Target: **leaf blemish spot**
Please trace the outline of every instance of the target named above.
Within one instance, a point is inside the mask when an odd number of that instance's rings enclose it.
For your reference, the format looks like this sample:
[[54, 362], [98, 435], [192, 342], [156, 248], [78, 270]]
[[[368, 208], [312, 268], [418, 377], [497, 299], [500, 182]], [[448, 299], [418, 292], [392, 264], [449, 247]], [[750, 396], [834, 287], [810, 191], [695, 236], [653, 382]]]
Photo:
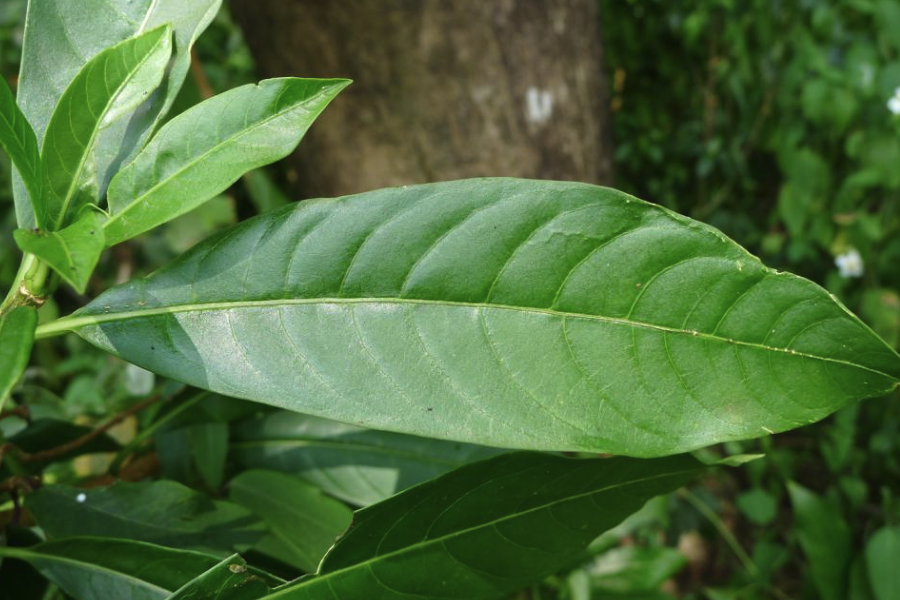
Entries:
[[233, 573], [237, 574], [246, 572], [246, 567], [242, 565], [238, 564], [230, 564], [228, 568]]

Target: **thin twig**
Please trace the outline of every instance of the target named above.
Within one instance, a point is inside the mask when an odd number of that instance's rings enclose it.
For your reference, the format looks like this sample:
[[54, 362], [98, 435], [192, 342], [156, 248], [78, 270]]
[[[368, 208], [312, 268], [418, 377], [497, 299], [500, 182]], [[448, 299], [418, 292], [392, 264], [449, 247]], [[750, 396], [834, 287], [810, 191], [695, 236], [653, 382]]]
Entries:
[[705, 503], [687, 489], [683, 489], [678, 493], [684, 498], [714, 526], [737, 557], [747, 572], [755, 578], [759, 577], [760, 573], [759, 569], [752, 559], [743, 548], [730, 530], [714, 512]]
[[18, 453], [18, 459], [24, 463], [41, 462], [62, 456], [88, 443], [132, 415], [150, 406], [160, 400], [161, 396], [155, 395], [137, 403], [113, 417], [109, 421], [76, 439], [51, 449], [33, 453]]
[[22, 405], [0, 412], [0, 420], [16, 416], [21, 418], [27, 421], [31, 421], [31, 415], [29, 407], [26, 405]]

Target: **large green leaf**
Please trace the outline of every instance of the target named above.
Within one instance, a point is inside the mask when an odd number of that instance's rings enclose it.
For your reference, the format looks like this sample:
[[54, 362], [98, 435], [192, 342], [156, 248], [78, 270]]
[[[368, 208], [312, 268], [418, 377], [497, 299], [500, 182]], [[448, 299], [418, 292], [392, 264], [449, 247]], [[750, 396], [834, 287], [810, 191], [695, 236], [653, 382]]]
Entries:
[[32, 307], [19, 307], [0, 318], [0, 409], [27, 366], [31, 353], [37, 321], [37, 311]]
[[249, 571], [244, 560], [235, 554], [223, 560], [182, 587], [169, 597], [168, 600], [253, 600], [265, 596], [270, 589], [266, 582]]
[[40, 201], [41, 196], [42, 176], [40, 155], [35, 133], [17, 105], [5, 79], [0, 76], [0, 145], [7, 153], [22, 179], [25, 187], [34, 202]]
[[273, 471], [251, 470], [242, 473], [233, 479], [229, 485], [231, 499], [259, 516], [267, 525], [270, 533], [268, 537], [263, 539], [257, 549], [309, 572], [314, 572], [325, 553], [350, 525], [352, 512], [346, 505], [325, 495], [321, 490], [293, 476]]
[[201, 553], [164, 547], [135, 541], [95, 537], [74, 537], [44, 543], [26, 548], [0, 547], [0, 556], [27, 561], [75, 600], [104, 600], [119, 599], [140, 600], [159, 600], [167, 598], [175, 591], [198, 575], [218, 564], [218, 559]]
[[293, 151], [314, 120], [349, 81], [286, 78], [267, 80], [228, 91], [195, 106], [166, 124], [139, 155], [116, 175], [110, 184], [108, 199], [111, 217], [105, 226], [108, 245], [112, 245], [144, 232], [191, 210], [225, 190], [246, 172], [284, 157]]
[[818, 496], [809, 490], [791, 481], [788, 487], [795, 515], [797, 536], [809, 562], [811, 579], [823, 600], [842, 600], [846, 597], [848, 576], [852, 554], [852, 535], [839, 506], [830, 498]]
[[14, 232], [16, 243], [23, 252], [32, 254], [45, 261], [68, 283], [80, 293], [84, 293], [90, 277], [105, 247], [102, 224], [105, 219], [103, 215], [93, 210], [88, 210], [69, 226], [59, 231], [47, 231], [19, 229]]
[[36, 222], [39, 227], [54, 230], [68, 223], [67, 217], [86, 204], [97, 201], [99, 193], [96, 189], [92, 156], [101, 128], [142, 103], [161, 83], [172, 52], [172, 33], [169, 25], [164, 25], [101, 52], [87, 63], [75, 77], [60, 99], [48, 124], [41, 151], [45, 177], [43, 202], [34, 205]]
[[212, 500], [171, 480], [139, 483], [119, 482], [110, 487], [85, 490], [62, 485], [49, 485], [28, 496], [28, 507], [36, 521], [50, 538], [90, 535], [129, 539], [188, 549], [220, 552], [232, 550], [236, 545], [251, 545], [261, 538], [265, 530], [261, 523], [248, 511], [232, 503]]
[[243, 467], [275, 469], [297, 475], [332, 495], [359, 506], [375, 503], [413, 485], [431, 479], [474, 460], [490, 457], [499, 452], [492, 448], [365, 429], [307, 415], [285, 411], [278, 411], [255, 418], [238, 421], [232, 430], [233, 440], [229, 448], [230, 458]]
[[[109, 124], [104, 128], [96, 145], [95, 162], [92, 172], [101, 193], [112, 170], [130, 159], [168, 111], [180, 89], [190, 65], [190, 48], [219, 10], [222, 0], [131, 0], [127, 2], [104, 0], [31, 0], [28, 7], [18, 90], [18, 97], [22, 110], [32, 124], [39, 141], [43, 139], [45, 130], [57, 102], [74, 77], [89, 60], [108, 47], [167, 23], [173, 28], [175, 43], [166, 81], [133, 114]], [[25, 228], [34, 227], [34, 218], [25, 188], [16, 176], [16, 208], [19, 226]]]
[[717, 230], [619, 192], [584, 184], [496, 179], [482, 179], [385, 190], [332, 200], [308, 201], [244, 222], [204, 242], [156, 274], [109, 290], [73, 316], [38, 329], [38, 336], [73, 330], [95, 344], [145, 368], [206, 389], [367, 427], [514, 448], [599, 451], [640, 456], [669, 454], [727, 440], [760, 436], [813, 422], [854, 401], [893, 390], [900, 379], [900, 357], [824, 289], [800, 277], [768, 269]]
[[617, 524], [652, 497], [678, 488], [704, 468], [694, 459], [685, 455], [649, 460], [623, 458], [601, 459], [575, 459], [523, 451], [468, 465], [356, 513], [353, 526], [323, 559], [317, 575], [282, 587], [270, 597], [288, 600], [331, 598], [343, 600], [377, 598], [387, 600], [416, 597], [471, 600], [495, 598], [536, 581], [570, 563], [596, 536]]

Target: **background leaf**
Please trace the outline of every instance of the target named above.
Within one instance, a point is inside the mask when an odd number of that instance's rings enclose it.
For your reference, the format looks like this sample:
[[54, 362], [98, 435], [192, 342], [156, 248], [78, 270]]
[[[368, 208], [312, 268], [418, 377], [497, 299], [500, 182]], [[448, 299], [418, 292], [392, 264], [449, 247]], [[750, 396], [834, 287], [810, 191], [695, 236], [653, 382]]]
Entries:
[[872, 590], [877, 600], [900, 600], [900, 573], [897, 566], [900, 559], [900, 527], [883, 527], [874, 533], [867, 543], [865, 550], [865, 560]]
[[333, 496], [359, 506], [365, 506], [382, 500], [408, 487], [435, 477], [470, 462], [495, 455], [499, 451], [492, 448], [364, 429], [324, 419], [287, 411], [278, 411], [242, 421], [233, 426], [229, 457], [242, 467], [273, 469], [297, 475]]
[[68, 283], [81, 294], [85, 293], [88, 282], [105, 247], [103, 225], [105, 219], [104, 215], [88, 209], [75, 222], [60, 231], [16, 230], [14, 236], [17, 244], [23, 252], [33, 254], [47, 263]]
[[111, 216], [105, 227], [108, 243], [112, 245], [144, 232], [187, 212], [224, 191], [248, 171], [287, 156], [297, 145], [314, 120], [349, 81], [286, 78], [265, 80], [256, 85], [242, 86], [207, 100], [175, 118], [163, 127], [134, 161], [120, 171], [111, 182], [108, 199]]
[[342, 503], [327, 496], [319, 489], [294, 476], [272, 471], [250, 470], [242, 473], [232, 480], [229, 485], [231, 499], [259, 516], [268, 525], [269, 535], [258, 543], [256, 549], [310, 573], [315, 572], [321, 559], [339, 536], [350, 526], [352, 511]]
[[846, 597], [850, 562], [852, 555], [852, 542], [850, 530], [839, 507], [829, 498], [819, 497], [796, 483], [790, 482], [788, 488], [795, 515], [795, 522], [798, 539], [809, 561], [810, 577], [823, 600], [842, 600]]
[[91, 535], [129, 539], [188, 549], [216, 552], [231, 552], [235, 545], [251, 545], [265, 533], [261, 523], [246, 510], [230, 502], [216, 501], [170, 480], [138, 483], [119, 482], [107, 488], [80, 489], [62, 485], [48, 485], [28, 496], [28, 507], [36, 521], [50, 538]]
[[202, 388], [372, 428], [513, 448], [592, 451], [641, 456], [664, 455], [727, 440], [761, 436], [818, 420], [848, 403], [895, 389], [900, 375], [900, 357], [823, 289], [802, 278], [768, 269], [715, 229], [613, 190], [575, 183], [483, 179], [383, 190], [334, 200], [303, 202], [239, 224], [197, 246], [161, 272], [110, 290], [75, 315], [38, 330], [41, 336], [67, 329], [140, 366]]
[[187, 431], [195, 466], [203, 482], [211, 489], [216, 490], [221, 486], [224, 475], [225, 465], [228, 449], [228, 427], [226, 423], [213, 422], [194, 425], [189, 427]]
[[161, 600], [167, 598], [176, 590], [194, 577], [216, 564], [219, 559], [203, 554], [134, 541], [95, 537], [74, 537], [44, 543], [26, 548], [0, 548], [0, 556], [27, 561], [75, 600], [107, 600], [118, 598], [133, 600]]
[[[190, 51], [195, 41], [211, 21], [221, 6], [221, 0], [133, 0], [129, 2], [110, 2], [106, 0], [43, 0], [29, 2], [17, 95], [22, 110], [32, 125], [39, 141], [43, 139], [45, 129], [58, 100], [73, 78], [90, 59], [108, 47], [167, 23], [173, 27], [175, 44], [172, 61], [165, 81], [129, 119], [121, 119], [103, 130], [97, 146], [96, 163], [92, 171], [97, 178], [96, 187], [102, 195], [111, 172], [135, 155], [150, 133], [167, 113], [180, 89], [190, 66]], [[16, 212], [19, 226], [25, 228], [34, 227], [33, 213], [20, 179], [15, 177]]]
[[27, 366], [31, 353], [37, 321], [37, 311], [32, 307], [18, 307], [0, 318], [0, 408], [2, 408], [6, 398], [10, 393]]
[[97, 202], [99, 196], [92, 173], [94, 168], [91, 158], [101, 127], [117, 118], [117, 113], [133, 108], [160, 85], [172, 52], [172, 33], [169, 25], [164, 25], [102, 51], [87, 63], [77, 74], [61, 97], [49, 121], [42, 146], [46, 193], [43, 202], [36, 206], [36, 221], [39, 227], [54, 230], [67, 223], [67, 215], [73, 214], [85, 204]]
[[594, 538], [640, 508], [650, 497], [675, 490], [704, 468], [697, 460], [685, 455], [653, 460], [639, 460], [622, 458], [581, 460], [534, 453], [514, 453], [468, 465], [356, 513], [353, 526], [325, 557], [316, 576], [282, 587], [270, 597], [285, 600], [328, 597], [343, 600], [377, 597], [386, 600], [414, 597], [473, 600], [495, 598], [539, 580], [573, 560]]
[[16, 103], [5, 79], [0, 76], [0, 144], [7, 153], [21, 176], [29, 195], [33, 198], [32, 202], [39, 202], [41, 198], [42, 175], [39, 149], [35, 134], [27, 120], [20, 110]]

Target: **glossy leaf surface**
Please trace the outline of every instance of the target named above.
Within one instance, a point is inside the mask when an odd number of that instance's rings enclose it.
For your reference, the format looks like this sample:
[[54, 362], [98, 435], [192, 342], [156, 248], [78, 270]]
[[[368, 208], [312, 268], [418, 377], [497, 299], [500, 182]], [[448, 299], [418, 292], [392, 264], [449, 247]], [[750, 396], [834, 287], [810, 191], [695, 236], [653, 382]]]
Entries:
[[652, 497], [678, 488], [704, 468], [698, 461], [686, 455], [651, 460], [619, 459], [572, 459], [551, 455], [524, 452], [509, 454], [469, 465], [357, 512], [351, 529], [324, 558], [317, 576], [282, 587], [270, 597], [286, 600], [329, 598], [344, 600], [372, 598], [387, 600], [416, 597], [475, 600], [501, 597], [553, 572], [572, 561], [597, 535], [616, 525]]
[[482, 179], [377, 191], [333, 200], [308, 201], [244, 222], [201, 244], [155, 275], [111, 289], [74, 316], [38, 330], [41, 335], [69, 328], [101, 347], [143, 367], [202, 388], [367, 427], [512, 448], [575, 450], [646, 456], [669, 454], [727, 440], [761, 436], [812, 422], [855, 400], [892, 391], [900, 378], [900, 357], [822, 288], [802, 278], [768, 269], [717, 230], [614, 190], [572, 183]]
[[0, 145], [9, 156], [14, 166], [18, 171], [29, 195], [35, 203], [41, 200], [42, 173], [39, 147], [33, 130], [17, 105], [10, 89], [5, 79], [0, 76]]
[[297, 475], [333, 496], [359, 506], [365, 506], [382, 500], [413, 485], [433, 478], [467, 463], [495, 455], [499, 451], [493, 448], [364, 429], [333, 421], [287, 411], [278, 411], [238, 423], [233, 427], [230, 458], [243, 467], [273, 469]]
[[[29, 2], [22, 53], [22, 63], [18, 85], [18, 99], [23, 112], [31, 123], [40, 143], [57, 102], [74, 77], [89, 60], [108, 47], [167, 23], [173, 28], [175, 41], [171, 62], [164, 83], [131, 115], [111, 123], [101, 132], [92, 173], [98, 189], [103, 190], [110, 170], [130, 159], [163, 116], [167, 113], [180, 89], [190, 65], [190, 48], [221, 7], [221, 0], [132, 0], [126, 2], [103, 0], [41, 0]], [[18, 223], [21, 228], [35, 227], [34, 218], [26, 191], [16, 176], [15, 194]]]
[[138, 483], [119, 482], [110, 487], [85, 490], [62, 485], [48, 485], [28, 497], [28, 506], [36, 521], [51, 538], [90, 535], [129, 539], [188, 549], [207, 551], [231, 551], [235, 545], [250, 545], [264, 534], [264, 527], [251, 513], [232, 503], [214, 500], [174, 482], [168, 481]]
[[114, 599], [145, 600], [162, 600], [199, 574], [215, 565], [219, 560], [204, 554], [133, 541], [98, 537], [74, 537], [44, 543], [26, 548], [0, 548], [0, 555], [27, 561], [75, 600], [107, 600]]
[[235, 554], [225, 559], [183, 586], [170, 596], [167, 600], [253, 600], [265, 596], [270, 589], [263, 580], [250, 572], [247, 567], [245, 561]]
[[37, 311], [31, 307], [20, 307], [11, 311], [0, 319], [0, 408], [2, 408], [6, 398], [12, 390], [28, 364], [34, 339], [34, 334], [37, 323]]
[[261, 541], [257, 549], [282, 560], [307, 572], [315, 572], [321, 559], [339, 536], [351, 525], [352, 511], [344, 504], [327, 496], [319, 489], [296, 477], [275, 471], [251, 470], [242, 473], [232, 480], [229, 485], [231, 499], [259, 516], [268, 526], [269, 538]]
[[60, 99], [47, 126], [41, 152], [45, 176], [45, 201], [35, 207], [37, 225], [42, 228], [54, 230], [68, 223], [67, 217], [86, 204], [97, 201], [97, 192], [92, 183], [92, 155], [101, 127], [142, 102], [162, 81], [172, 50], [171, 27], [165, 25], [103, 51], [87, 63], [75, 77]]
[[45, 261], [68, 283], [80, 293], [84, 293], [90, 277], [105, 247], [102, 224], [105, 219], [102, 214], [92, 211], [86, 211], [80, 218], [67, 227], [59, 231], [15, 230], [14, 235], [17, 244], [23, 252], [30, 253]]
[[193, 209], [227, 189], [245, 172], [286, 157], [297, 145], [314, 120], [349, 81], [284, 78], [265, 80], [256, 85], [242, 86], [209, 99], [183, 113], [165, 125], [133, 162], [121, 170], [111, 182], [108, 195], [111, 217], [106, 226], [108, 244], [115, 244], [153, 228]]

